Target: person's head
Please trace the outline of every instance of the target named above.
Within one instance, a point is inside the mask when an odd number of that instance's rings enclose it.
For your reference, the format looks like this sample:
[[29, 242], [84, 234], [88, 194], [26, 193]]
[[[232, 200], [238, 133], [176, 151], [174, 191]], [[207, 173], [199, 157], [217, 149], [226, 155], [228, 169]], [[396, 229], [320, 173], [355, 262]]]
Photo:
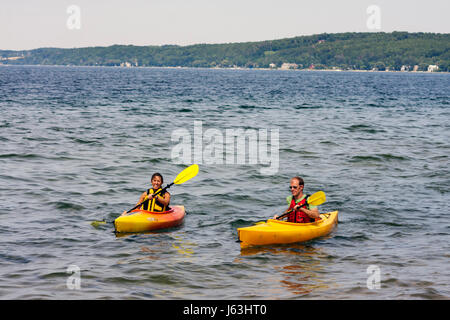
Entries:
[[302, 178], [297, 176], [295, 177], [293, 177], [290, 181], [290, 189], [293, 196], [298, 196], [303, 190], [304, 186], [304, 182]]
[[157, 190], [158, 189], [162, 186], [163, 182], [163, 178], [161, 174], [159, 173], [154, 173], [151, 178], [151, 181], [153, 189]]

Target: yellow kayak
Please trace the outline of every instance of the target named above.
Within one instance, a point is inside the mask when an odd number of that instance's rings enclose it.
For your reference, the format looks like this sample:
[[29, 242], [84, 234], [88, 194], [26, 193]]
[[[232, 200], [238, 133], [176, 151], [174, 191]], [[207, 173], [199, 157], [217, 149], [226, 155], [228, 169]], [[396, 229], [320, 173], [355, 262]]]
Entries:
[[121, 216], [114, 221], [116, 232], [125, 232], [129, 233], [134, 232], [140, 232], [173, 227], [180, 225], [182, 223], [185, 216], [185, 210], [184, 206], [172, 206], [170, 209], [164, 212], [154, 212], [142, 210], [135, 210], [126, 215]]
[[271, 219], [268, 220], [264, 223], [248, 227], [238, 228], [238, 235], [242, 248], [254, 245], [280, 244], [302, 242], [306, 241], [329, 234], [337, 223], [338, 221], [338, 211], [333, 212], [325, 213], [320, 215], [321, 219], [311, 223], [294, 223]]

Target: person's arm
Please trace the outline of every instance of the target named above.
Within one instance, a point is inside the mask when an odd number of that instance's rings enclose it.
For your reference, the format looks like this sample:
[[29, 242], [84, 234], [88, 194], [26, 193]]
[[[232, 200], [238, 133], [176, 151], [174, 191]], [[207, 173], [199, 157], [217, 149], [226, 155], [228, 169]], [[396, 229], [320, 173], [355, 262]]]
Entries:
[[158, 202], [159, 202], [165, 206], [168, 206], [170, 202], [170, 193], [168, 192], [167, 191], [164, 195], [164, 196], [157, 195]]
[[302, 208], [298, 209], [303, 212], [309, 216], [311, 218], [317, 219], [320, 218], [320, 214], [318, 208], [313, 208], [309, 210], [303, 207]]
[[[142, 203], [145, 199], [147, 195], [147, 192], [143, 192], [140, 197], [138, 202], [135, 204], [139, 204]], [[125, 215], [127, 213], [126, 209], [121, 215]]]
[[[279, 216], [279, 215], [275, 214], [273, 217], [273, 219], [277, 219]], [[280, 216], [287, 212], [290, 210], [289, 208], [285, 210], [283, 214], [281, 214]], [[282, 220], [286, 219], [287, 216], [286, 216], [282, 218]]]
[[[281, 214], [280, 216], [287, 212], [290, 210], [290, 204], [292, 200], [292, 196], [288, 196], [286, 199], [286, 200], [289, 205], [289, 207], [285, 210], [283, 214]], [[279, 216], [279, 215], [275, 214], [273, 218], [273, 219], [277, 219]], [[287, 217], [286, 215], [282, 220], [286, 219]]]
[[[138, 202], [136, 203], [138, 204], [142, 203], [145, 199], [146, 201], [147, 193], [146, 191], [142, 193], [140, 197]], [[149, 195], [150, 200], [151, 198], [151, 196], [153, 195]]]

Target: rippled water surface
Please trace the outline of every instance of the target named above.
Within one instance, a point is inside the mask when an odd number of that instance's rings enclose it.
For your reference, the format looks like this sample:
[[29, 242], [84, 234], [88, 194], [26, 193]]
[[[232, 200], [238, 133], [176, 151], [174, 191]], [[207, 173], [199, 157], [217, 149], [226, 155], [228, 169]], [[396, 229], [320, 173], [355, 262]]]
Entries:
[[[0, 67], [0, 299], [448, 299], [450, 295], [449, 253], [450, 151], [450, 76], [445, 74], [317, 72], [136, 68]], [[134, 205], [142, 192], [148, 188], [150, 175], [158, 170], [169, 184], [185, 166], [172, 157], [173, 148], [180, 142], [171, 139], [174, 130], [182, 128], [189, 132], [194, 144], [194, 121], [201, 121], [203, 131], [213, 128], [224, 135], [227, 129], [279, 129], [279, 161], [275, 175], [262, 174], [263, 164], [201, 164], [198, 176], [182, 185], [172, 186], [172, 204], [184, 204], [188, 213], [182, 227], [157, 232], [119, 236], [114, 233], [112, 223], [95, 228], [90, 223], [95, 220], [111, 220]], [[322, 212], [339, 210], [339, 225], [329, 236], [300, 244], [267, 246], [240, 250], [236, 229], [270, 217], [286, 208], [289, 178], [297, 174], [305, 178], [307, 192], [325, 191], [328, 201], [319, 208]], [[371, 290], [367, 285], [370, 265], [378, 266], [380, 273], [380, 288]], [[70, 265], [80, 269], [80, 289], [70, 290], [71, 278]]]

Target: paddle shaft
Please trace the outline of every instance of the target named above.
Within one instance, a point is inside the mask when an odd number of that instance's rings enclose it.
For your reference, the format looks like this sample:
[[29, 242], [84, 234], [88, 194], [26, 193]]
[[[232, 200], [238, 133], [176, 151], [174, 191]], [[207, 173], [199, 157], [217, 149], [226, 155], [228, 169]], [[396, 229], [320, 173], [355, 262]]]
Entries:
[[[310, 205], [320, 205], [326, 201], [326, 197], [324, 192], [323, 191], [319, 191], [310, 196], [306, 196], [306, 203], [301, 206], [300, 207], [299, 209], [305, 206]], [[280, 219], [284, 217], [293, 211], [294, 211], [294, 208], [286, 212], [279, 217], [276, 218], [279, 219]]]
[[[279, 220], [289, 214], [293, 211], [294, 211], [294, 209], [290, 209], [290, 210], [286, 212], [280, 216], [275, 219]], [[307, 205], [306, 203], [299, 208], [299, 209]]]
[[[169, 188], [175, 183], [173, 182], [170, 184], [169, 184], [165, 187], [157, 192], [153, 194], [153, 197], [164, 191], [165, 191]], [[145, 203], [149, 201], [149, 199], [147, 199], [142, 202], [136, 205], [136, 206], [131, 209], [126, 212], [129, 213], [139, 207]]]

